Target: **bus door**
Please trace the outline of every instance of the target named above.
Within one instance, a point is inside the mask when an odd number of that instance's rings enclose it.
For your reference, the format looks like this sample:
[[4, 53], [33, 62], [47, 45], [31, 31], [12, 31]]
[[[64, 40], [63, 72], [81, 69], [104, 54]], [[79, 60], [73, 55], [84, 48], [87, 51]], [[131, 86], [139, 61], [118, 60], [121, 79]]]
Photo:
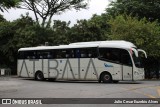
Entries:
[[133, 67], [132, 64], [133, 66], [132, 62], [131, 57], [128, 51], [127, 50], [123, 50], [121, 51], [121, 55], [122, 69], [122, 80], [132, 80], [133, 78]]

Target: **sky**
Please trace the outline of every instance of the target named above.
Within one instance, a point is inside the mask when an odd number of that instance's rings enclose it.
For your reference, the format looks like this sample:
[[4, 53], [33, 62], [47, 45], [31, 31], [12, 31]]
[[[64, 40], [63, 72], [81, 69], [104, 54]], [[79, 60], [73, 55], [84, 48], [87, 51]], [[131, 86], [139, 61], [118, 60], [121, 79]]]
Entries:
[[[62, 15], [57, 15], [53, 16], [52, 20], [57, 20], [68, 21], [66, 22], [71, 21], [71, 26], [75, 24], [78, 21], [76, 20], [85, 19], [89, 19], [91, 18], [93, 14], [95, 14], [99, 15], [105, 12], [106, 7], [107, 7], [111, 0], [90, 0], [89, 6], [88, 6], [89, 8], [88, 9], [84, 9], [77, 12], [76, 10], [72, 10], [66, 11], [67, 12], [60, 14]], [[24, 15], [28, 12], [29, 12], [29, 16], [31, 16], [34, 20], [35, 18], [33, 12], [27, 10], [21, 9], [11, 9], [7, 12], [4, 12], [3, 14], [4, 18], [5, 18], [10, 21], [16, 20], [16, 19], [20, 17], [21, 14], [25, 14]]]

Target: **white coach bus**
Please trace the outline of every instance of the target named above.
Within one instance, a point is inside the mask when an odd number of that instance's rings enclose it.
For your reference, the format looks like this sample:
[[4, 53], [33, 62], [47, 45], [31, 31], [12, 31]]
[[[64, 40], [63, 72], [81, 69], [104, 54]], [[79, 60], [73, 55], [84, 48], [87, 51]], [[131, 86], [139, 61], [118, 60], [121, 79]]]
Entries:
[[18, 71], [18, 76], [23, 77], [27, 77], [34, 78], [37, 80], [51, 79], [58, 80], [96, 80], [100, 82], [102, 82], [101, 81], [106, 83], [115, 82], [126, 80], [131, 80], [131, 81], [144, 79], [144, 69], [141, 63], [140, 58], [139, 52], [145, 53], [144, 54], [146, 58], [147, 56], [145, 50], [137, 49], [135, 45], [129, 42], [125, 41], [97, 41], [95, 42], [84, 42], [72, 43], [68, 45], [52, 46], [43, 46], [23, 48], [19, 49], [18, 54], [17, 67]]

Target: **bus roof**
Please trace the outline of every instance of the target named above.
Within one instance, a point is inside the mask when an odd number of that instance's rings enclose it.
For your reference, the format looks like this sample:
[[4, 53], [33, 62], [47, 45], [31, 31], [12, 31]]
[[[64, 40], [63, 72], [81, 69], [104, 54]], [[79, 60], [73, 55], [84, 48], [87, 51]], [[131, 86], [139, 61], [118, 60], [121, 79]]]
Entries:
[[72, 43], [68, 45], [51, 46], [40, 46], [34, 47], [20, 48], [19, 51], [34, 50], [42, 50], [57, 49], [65, 49], [74, 48], [78, 48], [93, 47], [104, 47], [117, 48], [121, 48], [125, 49], [136, 48], [136, 47], [133, 43], [125, 41], [95, 41], [91, 42], [82, 42]]

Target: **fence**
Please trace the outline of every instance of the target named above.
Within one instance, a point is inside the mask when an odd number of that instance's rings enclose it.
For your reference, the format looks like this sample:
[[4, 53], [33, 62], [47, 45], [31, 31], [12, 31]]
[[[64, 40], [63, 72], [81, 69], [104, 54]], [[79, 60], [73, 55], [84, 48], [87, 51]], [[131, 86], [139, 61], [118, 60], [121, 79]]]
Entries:
[[11, 76], [11, 69], [7, 68], [0, 68], [0, 80], [8, 80]]

